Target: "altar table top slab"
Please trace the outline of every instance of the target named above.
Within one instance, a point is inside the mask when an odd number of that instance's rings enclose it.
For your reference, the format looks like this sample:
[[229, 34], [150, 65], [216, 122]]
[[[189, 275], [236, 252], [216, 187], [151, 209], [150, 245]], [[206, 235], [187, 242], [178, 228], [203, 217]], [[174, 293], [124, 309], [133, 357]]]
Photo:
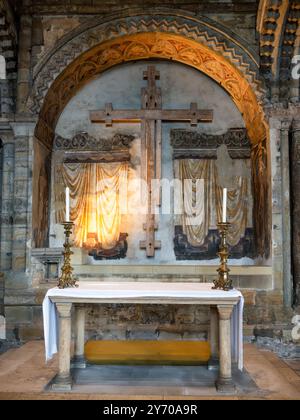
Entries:
[[166, 303], [216, 305], [221, 304], [231, 305], [236, 305], [242, 297], [241, 291], [233, 290], [228, 292], [217, 290], [213, 290], [213, 284], [207, 283], [190, 283], [150, 282], [111, 282], [93, 283], [80, 282], [78, 288], [59, 289], [55, 288], [48, 291], [47, 296], [53, 303], [116, 303], [120, 302], [125, 303]]

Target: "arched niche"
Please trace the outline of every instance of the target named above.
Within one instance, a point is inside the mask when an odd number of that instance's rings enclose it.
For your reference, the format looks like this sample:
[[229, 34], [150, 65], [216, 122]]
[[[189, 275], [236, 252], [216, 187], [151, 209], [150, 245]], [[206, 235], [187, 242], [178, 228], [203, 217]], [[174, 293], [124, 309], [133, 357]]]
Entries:
[[[127, 62], [151, 59], [160, 59], [179, 62], [194, 68], [210, 77], [222, 87], [230, 96], [243, 117], [252, 145], [252, 164], [254, 199], [254, 221], [256, 233], [258, 255], [269, 257], [270, 253], [270, 195], [269, 182], [270, 178], [269, 161], [269, 145], [267, 135], [266, 125], [262, 108], [251, 85], [238, 69], [222, 56], [210, 48], [200, 43], [180, 35], [148, 32], [123, 36], [97, 45], [78, 57], [58, 76], [49, 89], [45, 97], [36, 129], [36, 137], [38, 142], [43, 143], [37, 147], [44, 148], [51, 152], [57, 122], [65, 107], [78, 91], [97, 75], [117, 65]], [[39, 197], [39, 193], [36, 192], [35, 197]], [[42, 226], [36, 226], [37, 231]], [[35, 185], [39, 184], [36, 179]]]

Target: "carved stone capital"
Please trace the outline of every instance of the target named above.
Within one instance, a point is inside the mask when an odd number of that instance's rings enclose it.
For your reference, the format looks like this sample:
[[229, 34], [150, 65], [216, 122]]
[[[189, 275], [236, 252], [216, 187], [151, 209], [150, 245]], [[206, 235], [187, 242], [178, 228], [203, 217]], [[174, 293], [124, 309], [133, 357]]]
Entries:
[[233, 305], [218, 305], [218, 311], [220, 320], [227, 321], [231, 319], [231, 317], [233, 310]]
[[9, 122], [8, 121], [4, 121], [0, 119], [0, 133], [2, 144], [11, 143], [15, 142], [14, 141], [14, 134]]
[[65, 319], [70, 319], [71, 315], [72, 305], [72, 303], [56, 303], [56, 307], [60, 318]]
[[12, 123], [11, 122], [11, 127], [14, 133], [15, 137], [33, 137], [34, 135], [35, 130], [36, 126], [36, 121], [20, 121]]
[[290, 119], [284, 119], [281, 123], [281, 129], [285, 131], [289, 132], [292, 126], [292, 120]]

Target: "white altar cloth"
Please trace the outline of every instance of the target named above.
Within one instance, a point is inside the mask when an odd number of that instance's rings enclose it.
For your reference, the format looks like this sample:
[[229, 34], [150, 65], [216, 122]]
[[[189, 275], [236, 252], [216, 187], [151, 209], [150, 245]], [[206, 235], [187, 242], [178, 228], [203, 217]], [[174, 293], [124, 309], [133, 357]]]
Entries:
[[44, 333], [46, 357], [47, 362], [58, 352], [58, 315], [55, 305], [50, 298], [73, 299], [75, 304], [77, 300], [88, 300], [89, 303], [99, 303], [99, 298], [104, 304], [106, 299], [109, 302], [120, 303], [124, 300], [145, 299], [149, 298], [152, 300], [165, 301], [161, 304], [168, 304], [168, 300], [173, 304], [180, 304], [180, 299], [196, 299], [201, 306], [201, 300], [217, 299], [221, 305], [223, 300], [226, 302], [229, 298], [238, 299], [238, 304], [234, 306], [232, 318], [232, 353], [234, 362], [238, 364], [239, 369], [243, 371], [243, 319], [244, 299], [241, 293], [236, 290], [226, 292], [218, 290], [212, 290], [213, 285], [206, 283], [184, 283], [132, 282], [96, 283], [80, 282], [78, 288], [59, 289], [55, 288], [48, 291], [43, 303]]

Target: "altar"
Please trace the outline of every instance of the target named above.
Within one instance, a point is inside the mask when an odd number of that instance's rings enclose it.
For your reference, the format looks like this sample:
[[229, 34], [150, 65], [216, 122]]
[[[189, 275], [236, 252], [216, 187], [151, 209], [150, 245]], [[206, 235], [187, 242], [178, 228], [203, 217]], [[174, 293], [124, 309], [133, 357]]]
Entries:
[[57, 288], [49, 290], [45, 298], [43, 305], [46, 359], [51, 359], [55, 353], [59, 352], [59, 371], [52, 384], [52, 389], [56, 391], [71, 391], [72, 387], [71, 362], [72, 320], [72, 308], [74, 308], [76, 317], [75, 329], [76, 333], [75, 342], [75, 352], [72, 364], [74, 368], [86, 368], [84, 355], [85, 333], [85, 317], [86, 305], [95, 304], [102, 304], [151, 305], [202, 305], [210, 307], [211, 320], [210, 325], [210, 332], [211, 360], [208, 367], [213, 368], [219, 367], [219, 378], [216, 384], [218, 392], [234, 392], [235, 388], [232, 378], [232, 366], [234, 362], [243, 371], [243, 312], [244, 300], [242, 294], [236, 290], [226, 292], [218, 290], [212, 290], [213, 285], [208, 283], [160, 283], [126, 282], [114, 283], [105, 282], [101, 283], [80, 283], [78, 288], [69, 288], [61, 290]]

